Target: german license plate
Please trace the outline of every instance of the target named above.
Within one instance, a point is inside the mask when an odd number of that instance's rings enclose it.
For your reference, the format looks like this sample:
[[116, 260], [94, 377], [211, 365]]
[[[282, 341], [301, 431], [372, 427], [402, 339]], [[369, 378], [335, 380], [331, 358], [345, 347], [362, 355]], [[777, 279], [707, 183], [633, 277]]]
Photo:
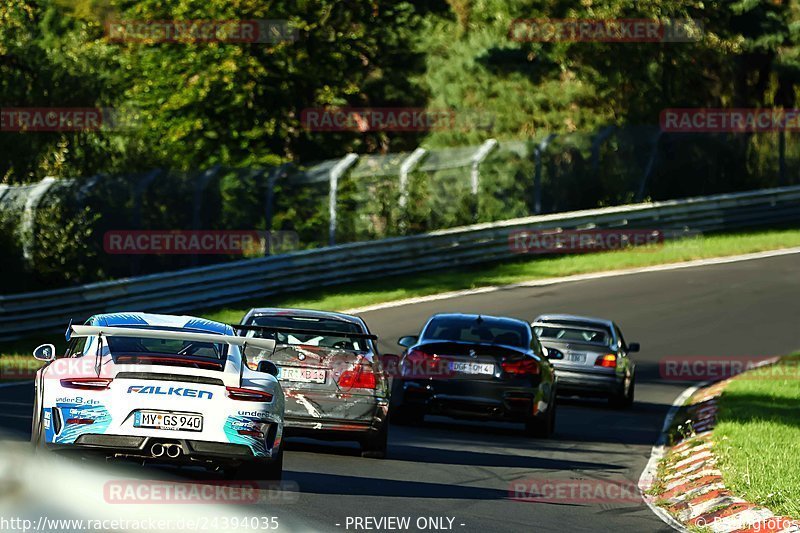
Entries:
[[495, 372], [495, 365], [488, 363], [457, 362], [456, 362], [449, 362], [450, 370], [457, 373], [483, 375], [493, 375]]
[[280, 367], [279, 370], [278, 379], [284, 381], [320, 383], [325, 383], [327, 375], [326, 371], [322, 369], [318, 369], [302, 367]]
[[203, 421], [202, 415], [196, 414], [176, 413], [172, 413], [153, 411], [138, 411], [134, 413], [134, 427], [186, 431], [202, 431]]
[[580, 363], [584, 363], [586, 360], [586, 353], [578, 353], [570, 352], [572, 353], [567, 353], [566, 358], [567, 361]]

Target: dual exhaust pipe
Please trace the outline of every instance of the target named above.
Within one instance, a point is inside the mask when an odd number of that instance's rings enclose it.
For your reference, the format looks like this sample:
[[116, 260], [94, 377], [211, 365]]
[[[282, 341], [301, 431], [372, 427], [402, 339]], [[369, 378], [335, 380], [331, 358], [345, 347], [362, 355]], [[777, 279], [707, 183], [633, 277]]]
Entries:
[[167, 444], [155, 443], [151, 446], [150, 451], [151, 455], [155, 458], [161, 457], [165, 455], [170, 458], [174, 459], [179, 457], [182, 453], [182, 449], [180, 445], [176, 444]]

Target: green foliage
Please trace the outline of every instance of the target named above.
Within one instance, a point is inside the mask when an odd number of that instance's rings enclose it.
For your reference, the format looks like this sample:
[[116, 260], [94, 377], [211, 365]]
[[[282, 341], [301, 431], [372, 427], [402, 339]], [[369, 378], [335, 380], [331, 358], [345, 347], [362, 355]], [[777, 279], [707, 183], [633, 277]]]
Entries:
[[[340, 184], [337, 239], [342, 242], [416, 233], [460, 224], [528, 215], [534, 211], [535, 146], [549, 135], [557, 135], [541, 158], [542, 202], [545, 212], [618, 204], [635, 200], [646, 174], [645, 198], [660, 199], [778, 185], [777, 135], [657, 135], [659, 114], [666, 107], [795, 107], [800, 93], [800, 9], [795, 2], [632, 0], [566, 2], [440, 0], [433, 2], [370, 0], [364, 2], [257, 0], [6, 0], [0, 7], [0, 99], [5, 107], [105, 107], [126, 119], [125, 127], [81, 132], [0, 132], [0, 183], [30, 183], [47, 176], [78, 178], [107, 174], [79, 203], [66, 200], [41, 225], [46, 246], [31, 266], [9, 260], [2, 271], [25, 272], [32, 283], [55, 284], [161, 270], [206, 262], [208, 258], [98, 256], [104, 232], [113, 229], [266, 229], [296, 231], [304, 248], [328, 242], [328, 186], [282, 179], [276, 183], [271, 224], [266, 219], [266, 175], [272, 167], [289, 161], [301, 167], [350, 152], [383, 154], [410, 150], [421, 144], [430, 149], [477, 146], [490, 138], [500, 139], [500, 148], [482, 164], [479, 198], [471, 196], [469, 163], [411, 172], [408, 205], [401, 210], [396, 177], [343, 178]], [[521, 42], [510, 37], [512, 21], [522, 18], [619, 18], [698, 19], [703, 30], [700, 40], [683, 43]], [[287, 20], [297, 39], [265, 43], [205, 42], [112, 42], [106, 34], [106, 23], [113, 20]], [[305, 130], [300, 120], [303, 109], [323, 107], [412, 107], [455, 112], [455, 126], [428, 132], [325, 132]], [[19, 253], [18, 212], [0, 212], [0, 245]], [[195, 212], [197, 172], [218, 166], [225, 169], [211, 179]], [[133, 197], [137, 180], [155, 168], [164, 169], [136, 206]], [[795, 135], [786, 135], [786, 159], [789, 170], [800, 164], [800, 148]], [[75, 249], [62, 250], [57, 243], [81, 241]], [[604, 139], [598, 137], [608, 125], [616, 127]]]
[[34, 238], [31, 253], [30, 267], [33, 271], [38, 282], [45, 286], [51, 285], [84, 283], [102, 276], [99, 266], [98, 258], [100, 251], [93, 246], [93, 227], [99, 217], [86, 207], [73, 214], [68, 213], [59, 203], [40, 208], [36, 213]]

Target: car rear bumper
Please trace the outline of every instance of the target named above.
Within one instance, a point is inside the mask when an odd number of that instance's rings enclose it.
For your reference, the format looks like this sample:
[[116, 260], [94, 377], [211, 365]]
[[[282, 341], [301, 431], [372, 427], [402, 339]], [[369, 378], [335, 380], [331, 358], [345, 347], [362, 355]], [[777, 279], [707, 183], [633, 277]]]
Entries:
[[368, 433], [380, 431], [386, 421], [388, 413], [388, 403], [382, 402], [374, 406], [373, 415], [366, 419], [342, 419], [330, 417], [320, 417], [286, 416], [284, 420], [284, 435], [289, 436], [305, 436], [322, 439], [337, 440], [358, 440]]
[[[177, 464], [198, 464], [202, 463], [235, 464], [256, 459], [251, 447], [243, 444], [185, 439], [169, 439], [152, 437], [99, 434], [85, 434], [80, 436], [71, 444], [46, 444], [47, 449], [63, 453], [139, 459], [157, 462]], [[155, 457], [151, 448], [156, 444], [180, 449], [180, 453], [175, 458], [165, 454]], [[273, 449], [273, 454], [277, 453], [277, 449]]]
[[514, 421], [525, 421], [546, 408], [546, 403], [541, 396], [538, 387], [528, 386], [512, 386], [490, 382], [472, 382], [462, 381], [430, 383], [415, 381], [399, 381], [396, 387], [397, 401], [406, 406], [422, 409], [425, 413], [448, 416], [456, 418], [484, 419]]
[[599, 396], [608, 395], [618, 390], [623, 382], [623, 377], [616, 374], [604, 374], [570, 371], [561, 369], [557, 369], [557, 373], [559, 386], [558, 390], [559, 394], [574, 395]]

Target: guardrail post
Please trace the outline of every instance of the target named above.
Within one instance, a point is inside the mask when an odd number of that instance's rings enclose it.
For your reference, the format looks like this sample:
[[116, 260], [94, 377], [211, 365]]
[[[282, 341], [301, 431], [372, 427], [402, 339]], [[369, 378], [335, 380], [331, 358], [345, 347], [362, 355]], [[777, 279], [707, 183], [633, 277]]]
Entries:
[[335, 245], [336, 241], [337, 213], [337, 200], [338, 184], [339, 178], [358, 160], [358, 154], [347, 154], [347, 155], [334, 165], [331, 169], [329, 175], [329, 181], [330, 185], [329, 192], [329, 246]]
[[480, 174], [479, 169], [480, 165], [498, 145], [498, 141], [492, 138], [485, 141], [472, 157], [471, 164], [471, 190], [474, 200], [474, 208], [473, 218], [477, 219], [478, 211], [478, 199]]
[[535, 163], [534, 190], [534, 214], [541, 214], [542, 210], [542, 155], [551, 141], [558, 136], [555, 134], [550, 134], [534, 149]]
[[22, 237], [23, 255], [24, 259], [29, 262], [33, 260], [33, 248], [35, 244], [35, 215], [41, 201], [44, 196], [51, 186], [55, 184], [57, 178], [51, 177], [46, 177], [33, 187], [27, 198], [22, 216], [20, 228]]

